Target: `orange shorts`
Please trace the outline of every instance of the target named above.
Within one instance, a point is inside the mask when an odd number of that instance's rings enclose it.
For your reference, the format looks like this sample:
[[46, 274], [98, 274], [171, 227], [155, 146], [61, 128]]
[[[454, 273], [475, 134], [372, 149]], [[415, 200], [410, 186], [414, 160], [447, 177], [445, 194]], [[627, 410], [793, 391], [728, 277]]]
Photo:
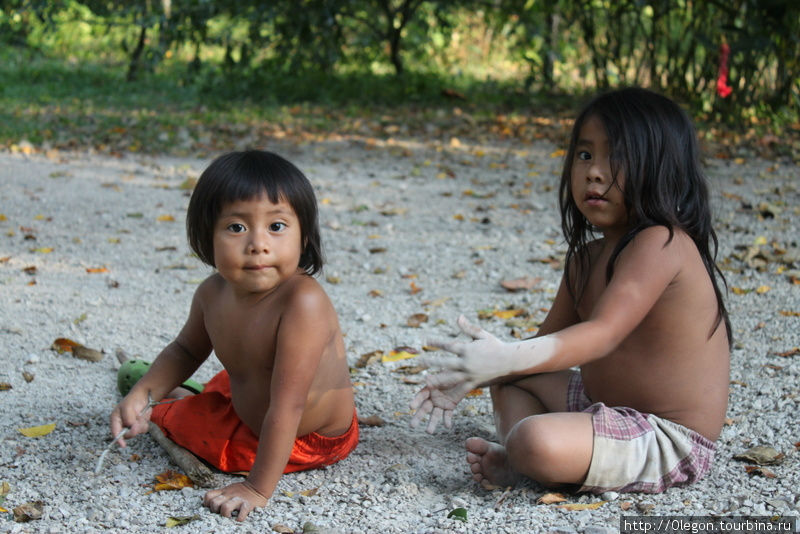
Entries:
[[[230, 381], [227, 372], [223, 370], [211, 379], [200, 394], [188, 396], [176, 402], [159, 405], [153, 408], [151, 419], [173, 441], [222, 471], [229, 472], [245, 472], [250, 470], [254, 462], [258, 445], [258, 437], [238, 417], [231, 402]], [[359, 437], [357, 417], [354, 409], [353, 419], [349, 428], [343, 435], [332, 437], [323, 436], [314, 432], [296, 439], [284, 473], [313, 469], [332, 464], [345, 458], [356, 447]]]

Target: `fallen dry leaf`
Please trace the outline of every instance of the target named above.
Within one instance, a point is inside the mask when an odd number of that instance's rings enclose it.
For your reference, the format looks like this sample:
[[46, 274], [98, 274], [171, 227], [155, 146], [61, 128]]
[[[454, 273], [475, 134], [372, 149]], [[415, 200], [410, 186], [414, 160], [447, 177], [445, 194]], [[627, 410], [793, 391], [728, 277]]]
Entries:
[[104, 356], [102, 352], [82, 346], [75, 346], [72, 351], [74, 357], [85, 360], [95, 362], [101, 361]]
[[776, 478], [775, 473], [768, 469], [764, 467], [756, 466], [745, 466], [745, 470], [748, 475], [753, 476], [762, 476], [766, 478]]
[[363, 368], [370, 364], [374, 363], [381, 359], [383, 355], [383, 351], [379, 350], [375, 350], [361, 355], [359, 359], [355, 364], [355, 368]]
[[294, 534], [294, 529], [291, 528], [285, 525], [280, 524], [276, 524], [272, 526], [272, 530], [280, 534]]
[[4, 382], [0, 382], [0, 391], [7, 391], [13, 389], [13, 387], [10, 383]]
[[505, 280], [500, 282], [501, 286], [508, 291], [514, 292], [519, 291], [529, 290], [536, 286], [543, 279], [540, 277], [524, 277], [519, 279]]
[[606, 501], [599, 501], [594, 503], [570, 503], [556, 506], [557, 508], [564, 509], [569, 511], [573, 511], [594, 510], [599, 508], [606, 504]]
[[77, 346], [82, 346], [76, 342], [66, 338], [57, 338], [53, 343], [51, 348], [55, 350], [59, 353], [72, 352], [73, 348]]
[[365, 417], [358, 417], [358, 423], [365, 426], [372, 427], [381, 427], [385, 425], [385, 421], [380, 417], [376, 415], [373, 415]]
[[185, 525], [195, 520], [200, 519], [200, 515], [195, 515], [191, 516], [169, 516], [165, 522], [165, 527], [170, 528], [177, 526]]
[[44, 436], [49, 434], [56, 428], [56, 423], [52, 423], [48, 424], [31, 427], [23, 428], [19, 428], [18, 431], [27, 437], [36, 438]]
[[537, 504], [543, 504], [547, 505], [556, 503], [565, 502], [567, 501], [566, 497], [560, 493], [547, 493], [536, 500]]
[[410, 294], [414, 295], [422, 291], [422, 288], [418, 286], [413, 281], [410, 283], [409, 290]]
[[194, 485], [189, 477], [181, 473], [171, 470], [167, 470], [155, 476], [157, 483], [153, 486], [153, 491], [160, 491], [179, 490], [185, 487], [193, 487]]
[[772, 447], [768, 446], [755, 446], [742, 453], [733, 456], [735, 460], [745, 461], [759, 465], [772, 465], [780, 463], [783, 459], [785, 455]]
[[776, 352], [775, 354], [781, 357], [785, 357], [786, 358], [800, 354], [800, 348], [796, 347], [788, 351], [782, 352]]
[[419, 328], [422, 324], [427, 322], [429, 318], [427, 314], [423, 313], [415, 313], [408, 318], [406, 324], [410, 327], [415, 328]]
[[399, 347], [387, 353], [382, 355], [381, 360], [384, 363], [389, 363], [399, 361], [406, 359], [417, 357], [419, 355], [418, 351], [409, 347]]
[[109, 272], [108, 268], [104, 267], [95, 267], [93, 268], [86, 268], [86, 272], [90, 274], [102, 273], [106, 273]]
[[32, 501], [18, 506], [12, 510], [14, 521], [21, 523], [40, 519], [43, 513], [44, 505], [43, 501]]

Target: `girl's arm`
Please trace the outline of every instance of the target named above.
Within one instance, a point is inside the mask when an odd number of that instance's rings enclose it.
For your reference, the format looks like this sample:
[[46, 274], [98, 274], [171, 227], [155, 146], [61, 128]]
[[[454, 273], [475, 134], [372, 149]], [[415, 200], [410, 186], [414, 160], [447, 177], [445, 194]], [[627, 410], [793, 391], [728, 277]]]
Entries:
[[432, 363], [449, 370], [432, 377], [435, 385], [442, 386], [465, 380], [476, 380], [486, 382], [505, 375], [524, 375], [561, 370], [584, 364], [609, 354], [638, 326], [667, 287], [679, 273], [683, 255], [682, 241], [689, 238], [677, 230], [668, 244], [668, 230], [663, 227], [651, 227], [639, 233], [621, 253], [615, 267], [614, 276], [596, 303], [589, 318], [543, 336], [514, 343], [504, 343], [487, 332], [462, 320], [459, 326], [474, 339], [467, 343], [438, 343], [439, 347], [457, 355], [433, 359]]
[[[161, 351], [147, 372], [133, 387], [111, 413], [111, 433], [115, 436], [125, 427], [130, 427], [130, 431], [123, 436], [129, 438], [148, 430], [149, 410], [140, 416], [148, 401], [148, 394], [150, 399], [157, 401], [161, 399], [191, 376], [209, 355], [211, 351], [211, 344], [203, 322], [202, 295], [204, 283], [195, 293], [187, 320], [176, 339]], [[120, 445], [125, 446], [125, 440], [120, 438]]]
[[330, 313], [327, 298], [321, 291], [303, 291], [295, 295], [283, 314], [277, 338], [276, 352], [270, 388], [270, 404], [262, 423], [256, 457], [247, 479], [243, 482], [208, 492], [203, 501], [211, 510], [229, 517], [236, 510], [237, 520], [243, 521], [254, 508], [265, 506], [272, 494], [288, 462], [305, 408], [307, 397], [318, 368], [320, 360], [331, 340]]

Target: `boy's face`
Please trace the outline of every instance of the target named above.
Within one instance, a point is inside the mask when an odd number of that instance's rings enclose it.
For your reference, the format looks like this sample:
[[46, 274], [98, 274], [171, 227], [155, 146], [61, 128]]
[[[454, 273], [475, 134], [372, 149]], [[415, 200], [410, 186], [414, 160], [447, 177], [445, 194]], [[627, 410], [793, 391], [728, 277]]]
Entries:
[[611, 169], [611, 149], [605, 128], [599, 118], [591, 115], [583, 124], [580, 129], [571, 170], [571, 191], [575, 204], [587, 220], [604, 233], [624, 231], [628, 220], [622, 189], [624, 185], [624, 176], [619, 175], [615, 181]]
[[248, 200], [233, 201], [223, 206], [214, 229], [213, 245], [215, 266], [222, 277], [233, 286], [235, 291], [241, 295], [270, 292], [297, 272], [302, 250], [302, 234], [299, 221], [291, 205], [282, 199], [273, 204], [265, 193], [259, 196]]

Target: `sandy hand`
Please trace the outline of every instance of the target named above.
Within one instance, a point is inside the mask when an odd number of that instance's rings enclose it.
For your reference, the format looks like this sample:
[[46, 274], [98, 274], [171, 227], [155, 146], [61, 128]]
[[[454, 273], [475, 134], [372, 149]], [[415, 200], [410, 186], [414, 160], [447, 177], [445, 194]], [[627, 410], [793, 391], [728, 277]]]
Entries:
[[206, 493], [203, 500], [203, 504], [209, 508], [212, 512], [217, 513], [225, 517], [235, 517], [237, 521], [242, 522], [246, 519], [250, 512], [256, 508], [266, 506], [268, 499], [254, 488], [247, 480], [240, 483], [235, 483], [220, 489], [212, 490]]
[[432, 435], [439, 424], [443, 423], [446, 428], [452, 428], [452, 414], [456, 406], [475, 385], [471, 383], [463, 382], [447, 388], [439, 388], [428, 385], [418, 392], [411, 403], [411, 408], [415, 412], [410, 423], [413, 428], [417, 428], [419, 424], [425, 417], [429, 416], [428, 424], [425, 430]]

